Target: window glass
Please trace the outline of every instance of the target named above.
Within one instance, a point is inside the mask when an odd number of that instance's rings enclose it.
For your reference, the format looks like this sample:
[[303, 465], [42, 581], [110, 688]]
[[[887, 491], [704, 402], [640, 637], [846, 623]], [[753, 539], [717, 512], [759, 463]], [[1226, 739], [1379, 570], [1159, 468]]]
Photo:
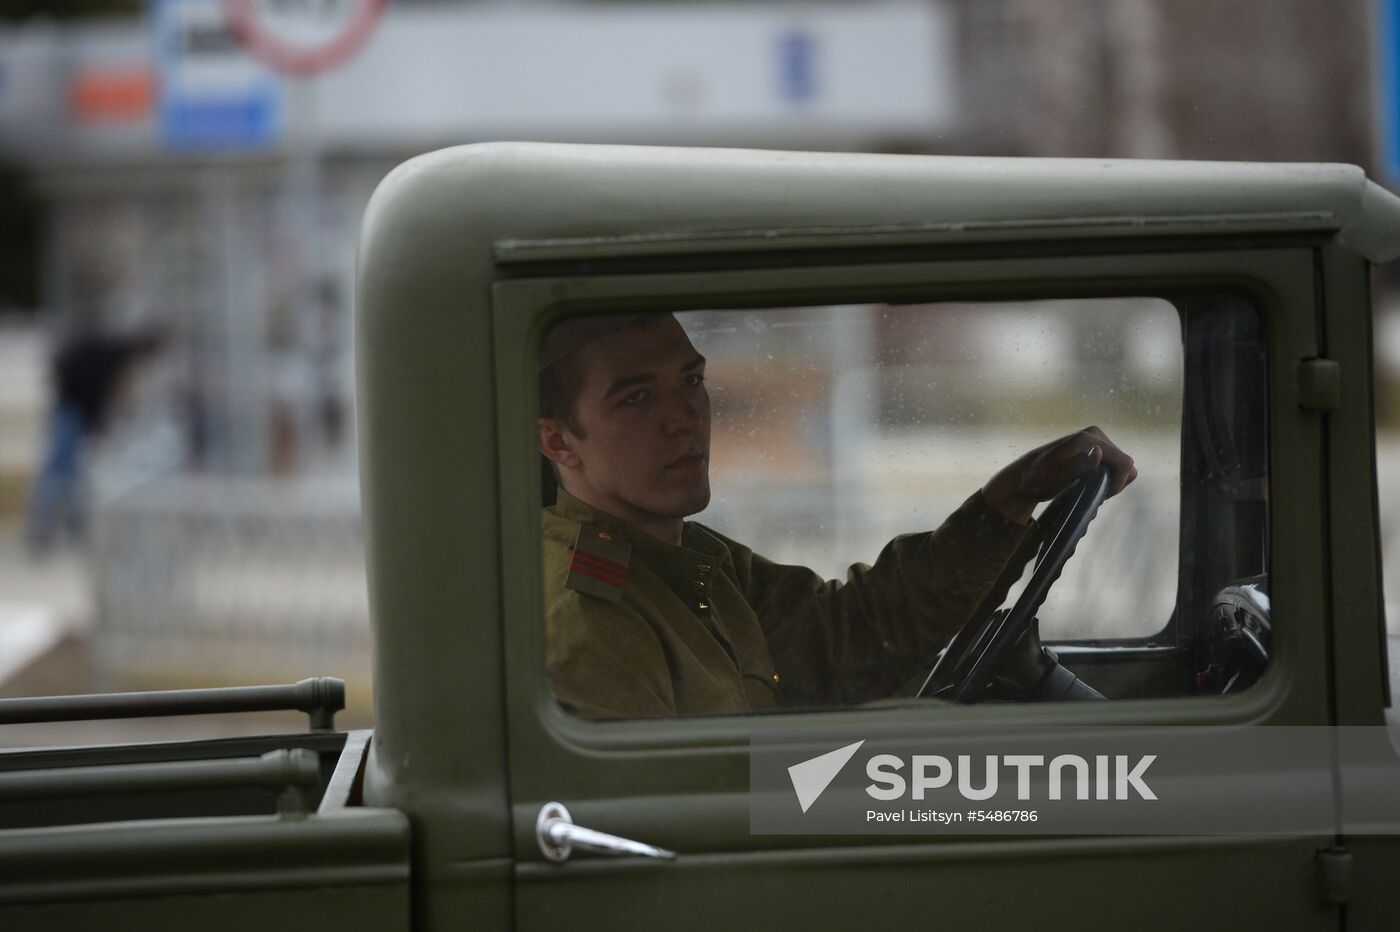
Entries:
[[[1152, 298], [769, 308], [572, 319], [550, 333], [542, 349], [540, 432], [549, 507], [543, 521], [549, 663], [560, 703], [586, 716], [624, 717], [843, 706], [917, 694], [941, 650], [951, 657], [927, 694], [967, 700], [1127, 697], [1244, 689], [1262, 670], [1267, 654], [1240, 670], [1241, 604], [1258, 595], [1267, 628], [1267, 585], [1221, 595], [1233, 582], [1263, 574], [1263, 358], [1255, 314], [1232, 300], [1212, 297], [1174, 303]], [[1031, 518], [1031, 505], [1103, 462], [1114, 484], [1136, 469], [1135, 481], [1101, 507], [1034, 617], [1033, 633], [971, 636], [993, 609], [1015, 605], [1055, 524]], [[1183, 526], [1196, 536], [1227, 533], [1230, 546], [1198, 540], [1202, 560], [1178, 575]], [[1247, 502], [1223, 514], [1220, 495], [1226, 475]], [[994, 642], [994, 665], [957, 665]], [[1214, 494], [1183, 494], [1183, 467]], [[949, 689], [949, 678], [986, 681], [969, 695]], [[1185, 357], [1192, 352], [1212, 368], [1192, 381]], [[1190, 606], [1190, 638], [1177, 619], [1179, 606]], [[556, 502], [549, 490], [557, 473], [565, 489]], [[1247, 632], [1267, 651], [1267, 629]]]

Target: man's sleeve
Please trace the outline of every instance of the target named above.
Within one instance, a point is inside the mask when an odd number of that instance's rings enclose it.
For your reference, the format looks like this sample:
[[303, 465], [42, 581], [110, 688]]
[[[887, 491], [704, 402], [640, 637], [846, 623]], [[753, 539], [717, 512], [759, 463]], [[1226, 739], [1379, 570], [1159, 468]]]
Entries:
[[925, 666], [969, 618], [994, 587], [1013, 556], [1023, 561], [1039, 528], [1011, 521], [993, 510], [978, 491], [933, 532], [898, 536], [885, 547], [873, 566], [852, 565], [844, 583], [824, 580], [807, 568], [777, 564], [736, 545], [733, 549], [740, 583], [758, 615], [783, 682], [783, 705], [845, 704], [887, 696]]
[[547, 660], [556, 699], [565, 710], [589, 718], [623, 718], [676, 716], [677, 710], [667, 662], [658, 639], [648, 622], [631, 608], [566, 589], [553, 599], [547, 613]]

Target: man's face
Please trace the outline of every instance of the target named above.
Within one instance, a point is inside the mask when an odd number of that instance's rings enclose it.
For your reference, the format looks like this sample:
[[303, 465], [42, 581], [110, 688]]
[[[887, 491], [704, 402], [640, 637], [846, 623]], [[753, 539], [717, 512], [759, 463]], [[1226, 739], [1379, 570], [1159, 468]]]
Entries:
[[674, 317], [667, 315], [643, 326], [624, 327], [579, 348], [580, 385], [574, 409], [582, 435], [574, 435], [565, 425], [559, 428], [567, 449], [563, 458], [551, 456], [560, 465], [565, 487], [578, 498], [610, 514], [645, 527], [657, 519], [680, 519], [705, 509], [710, 499], [708, 468], [711, 421], [710, 398], [704, 382], [705, 362]]

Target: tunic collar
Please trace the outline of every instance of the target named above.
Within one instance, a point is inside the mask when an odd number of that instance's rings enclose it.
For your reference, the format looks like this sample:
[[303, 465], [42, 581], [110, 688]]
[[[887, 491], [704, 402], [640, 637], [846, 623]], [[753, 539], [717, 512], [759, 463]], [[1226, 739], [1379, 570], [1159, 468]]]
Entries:
[[698, 576], [707, 577], [721, 565], [733, 563], [728, 548], [705, 528], [692, 522], [683, 522], [682, 544], [678, 546], [654, 537], [634, 525], [591, 506], [559, 488], [552, 511], [560, 517], [606, 531], [631, 544], [633, 561], [640, 560], [670, 582], [690, 581]]

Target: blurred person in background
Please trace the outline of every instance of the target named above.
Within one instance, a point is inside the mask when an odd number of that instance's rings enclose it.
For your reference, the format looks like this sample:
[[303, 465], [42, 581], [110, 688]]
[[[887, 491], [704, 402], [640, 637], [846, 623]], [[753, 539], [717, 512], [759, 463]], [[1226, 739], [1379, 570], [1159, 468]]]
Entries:
[[84, 538], [87, 524], [84, 469], [91, 444], [102, 433], [128, 389], [137, 370], [158, 354], [167, 341], [164, 329], [152, 325], [124, 334], [109, 334], [95, 328], [83, 328], [61, 343], [52, 360], [50, 371], [53, 402], [47, 425], [47, 434], [26, 506], [26, 541], [33, 554], [44, 554], [55, 544], [61, 531], [76, 541]]

